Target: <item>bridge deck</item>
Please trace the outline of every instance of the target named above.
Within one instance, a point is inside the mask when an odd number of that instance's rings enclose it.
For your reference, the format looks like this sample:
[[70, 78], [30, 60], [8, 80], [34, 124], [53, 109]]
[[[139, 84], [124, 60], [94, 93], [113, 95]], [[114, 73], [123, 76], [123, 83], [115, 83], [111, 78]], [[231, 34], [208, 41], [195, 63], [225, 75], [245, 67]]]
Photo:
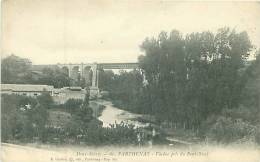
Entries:
[[99, 63], [98, 66], [98, 68], [107, 69], [135, 69], [139, 68], [139, 67], [138, 63]]
[[32, 69], [36, 71], [39, 71], [43, 69], [48, 67], [49, 68], [61, 67], [66, 66], [71, 66], [73, 67], [78, 66], [82, 66], [82, 65], [86, 66], [87, 64], [87, 66], [98, 65], [96, 66], [100, 69], [135, 69], [139, 68], [139, 64], [137, 63], [97, 63], [95, 64], [83, 63], [81, 64], [61, 64], [45, 65], [32, 65]]

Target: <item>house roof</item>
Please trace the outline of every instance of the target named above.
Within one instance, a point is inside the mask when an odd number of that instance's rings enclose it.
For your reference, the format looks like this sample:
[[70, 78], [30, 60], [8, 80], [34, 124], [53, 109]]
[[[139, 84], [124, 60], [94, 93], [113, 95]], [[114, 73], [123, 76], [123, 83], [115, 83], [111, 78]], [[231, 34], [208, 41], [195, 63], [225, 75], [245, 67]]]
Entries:
[[70, 90], [81, 91], [83, 89], [80, 87], [69, 87]]
[[9, 91], [26, 92], [34, 92], [47, 91], [51, 91], [55, 88], [53, 86], [45, 85], [39, 85], [23, 84], [1, 84], [1, 91], [5, 91], [9, 90]]
[[55, 88], [54, 91], [54, 93], [86, 93], [86, 90], [81, 88], [82, 87], [64, 87], [59, 89]]

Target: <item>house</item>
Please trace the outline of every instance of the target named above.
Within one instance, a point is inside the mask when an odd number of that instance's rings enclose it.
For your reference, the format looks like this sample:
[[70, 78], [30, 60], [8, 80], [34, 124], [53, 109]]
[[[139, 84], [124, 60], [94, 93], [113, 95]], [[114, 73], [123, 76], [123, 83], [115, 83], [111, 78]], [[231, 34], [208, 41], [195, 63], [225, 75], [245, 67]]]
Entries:
[[53, 91], [54, 87], [53, 86], [45, 85], [41, 85], [23, 84], [1, 84], [1, 94], [12, 94], [28, 96], [32, 97], [36, 97], [42, 94], [43, 93], [48, 93], [52, 96], [53, 95]]
[[82, 87], [64, 87], [60, 89], [54, 89], [53, 94], [53, 96], [52, 96], [55, 103], [59, 104], [63, 104], [69, 99], [79, 99], [84, 100], [85, 96], [87, 92], [86, 90], [81, 88]]
[[69, 99], [79, 99], [84, 100], [85, 96], [87, 92], [86, 90], [81, 88], [82, 87], [65, 87], [58, 89], [57, 89], [52, 86], [46, 85], [42, 85], [22, 84], [1, 84], [1, 94], [13, 94], [26, 96], [31, 97], [36, 97], [42, 94], [43, 93], [49, 93], [52, 97], [55, 103], [58, 104], [63, 104]]

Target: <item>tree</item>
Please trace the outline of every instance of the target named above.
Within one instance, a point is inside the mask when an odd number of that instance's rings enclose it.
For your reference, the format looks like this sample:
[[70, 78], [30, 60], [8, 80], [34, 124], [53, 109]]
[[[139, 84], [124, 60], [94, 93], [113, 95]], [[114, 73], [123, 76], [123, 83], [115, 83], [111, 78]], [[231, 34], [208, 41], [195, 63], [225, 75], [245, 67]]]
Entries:
[[89, 97], [86, 93], [85, 98], [79, 109], [75, 112], [74, 117], [74, 121], [78, 123], [79, 125], [80, 130], [83, 132], [87, 131], [87, 130], [89, 126], [88, 124], [94, 119], [93, 115], [93, 111], [91, 107], [89, 107]]
[[[33, 127], [34, 133], [36, 137], [39, 137], [42, 142], [46, 142], [47, 138], [47, 131], [46, 127], [48, 123], [48, 119], [49, 115], [47, 111], [46, 107], [45, 107], [39, 103], [37, 105], [30, 110], [28, 112], [28, 116], [30, 123]], [[27, 133], [31, 133], [33, 132], [29, 132]]]
[[112, 70], [105, 70], [101, 69], [99, 73], [99, 88], [106, 91], [111, 91], [112, 89], [113, 79], [115, 75]]
[[42, 74], [39, 79], [34, 81], [34, 83], [39, 84], [53, 85], [56, 88], [60, 88], [65, 87], [70, 85], [71, 80], [67, 74], [63, 72], [60, 68], [57, 67], [53, 68], [49, 68], [47, 67], [42, 70]]
[[139, 62], [142, 72], [148, 83], [144, 91], [143, 99], [150, 104], [142, 105], [150, 108], [150, 113], [154, 114], [159, 118], [177, 122], [189, 127], [199, 127], [201, 122], [207, 118], [210, 114], [219, 114], [225, 108], [230, 109], [238, 107], [239, 103], [243, 96], [241, 94], [244, 86], [239, 71], [245, 66], [245, 62], [252, 48], [252, 45], [246, 32], [242, 32], [238, 33], [234, 30], [227, 28], [220, 28], [216, 34], [209, 32], [195, 33], [187, 34], [185, 38], [178, 31], [174, 30], [169, 34], [165, 32], [161, 32], [157, 38], [145, 39], [140, 48], [146, 53], [139, 57]]
[[249, 111], [250, 116], [247, 120], [255, 124], [257, 123], [260, 125], [260, 79], [260, 53], [258, 50], [257, 54], [258, 53], [255, 60], [251, 61], [249, 65], [244, 69], [243, 70], [241, 75], [243, 86], [244, 87], [242, 90], [240, 104], [247, 108], [247, 111]]
[[43, 93], [39, 96], [37, 98], [38, 103], [46, 109], [48, 109], [52, 108], [52, 107], [54, 103], [53, 99], [52, 98], [48, 92], [44, 92], [46, 93]]
[[109, 86], [108, 84], [107, 89], [109, 92], [109, 96], [113, 101], [113, 103], [120, 107], [125, 109], [129, 109], [135, 112], [139, 110], [137, 108], [139, 104], [137, 103], [139, 102], [138, 97], [141, 96], [141, 92], [143, 87], [143, 82], [142, 84], [143, 78], [139, 70], [134, 70], [129, 72], [124, 71], [120, 71], [119, 74], [114, 74], [110, 81]]
[[1, 139], [6, 142], [7, 140], [12, 139], [15, 137], [16, 131], [16, 120], [18, 113], [17, 106], [17, 102], [15, 99], [16, 96], [12, 95], [13, 96], [5, 95], [1, 95]]
[[65, 109], [69, 110], [70, 113], [76, 112], [80, 107], [82, 105], [83, 101], [80, 99], [69, 99], [65, 102], [64, 107]]
[[149, 95], [150, 105], [152, 113], [158, 114], [163, 118], [171, 118], [171, 115], [178, 117], [181, 112], [177, 111], [183, 107], [182, 98], [184, 90], [184, 85], [186, 77], [186, 70], [184, 61], [185, 61], [184, 41], [181, 34], [178, 31], [174, 30], [169, 35], [165, 32], [161, 32], [158, 37], [158, 39], [153, 38], [151, 39], [147, 39], [142, 43], [141, 49], [145, 51], [145, 56], [139, 57], [139, 62], [148, 83], [147, 87]]
[[41, 73], [37, 73], [38, 77], [34, 78], [35, 73], [32, 70], [32, 64], [30, 60], [25, 58], [21, 58], [15, 55], [11, 55], [1, 60], [1, 73], [2, 83], [11, 84], [39, 84], [52, 85], [56, 88], [60, 88], [65, 87], [70, 85], [71, 80], [67, 74], [63, 72], [60, 68], [56, 67], [52, 68], [47, 67], [42, 70]]
[[21, 58], [17, 56], [13, 55], [11, 55], [1, 60], [1, 73], [2, 83], [31, 83], [31, 74], [30, 72], [31, 62], [29, 59]]
[[27, 142], [32, 141], [32, 137], [38, 137], [44, 141], [46, 138], [45, 126], [47, 125], [48, 119], [48, 114], [47, 109], [38, 103], [36, 99], [24, 96], [14, 95], [2, 95], [1, 98], [1, 117], [2, 127], [1, 131], [2, 135], [2, 140], [4, 141], [13, 140], [17, 140]]

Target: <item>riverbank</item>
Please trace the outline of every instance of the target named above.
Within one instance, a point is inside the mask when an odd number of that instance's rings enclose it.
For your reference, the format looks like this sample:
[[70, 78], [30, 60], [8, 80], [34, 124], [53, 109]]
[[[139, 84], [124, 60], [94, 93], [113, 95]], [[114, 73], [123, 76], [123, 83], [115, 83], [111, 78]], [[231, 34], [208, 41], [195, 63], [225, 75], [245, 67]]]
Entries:
[[[163, 129], [158, 125], [156, 125], [155, 118], [149, 115], [138, 114], [130, 112], [126, 110], [123, 110], [113, 105], [112, 101], [105, 100], [99, 99], [100, 100], [91, 101], [96, 103], [97, 104], [105, 106], [102, 113], [101, 114], [98, 119], [103, 122], [103, 127], [110, 127], [111, 125], [112, 124], [124, 122], [124, 123], [131, 124], [135, 126], [135, 128], [143, 128], [141, 129], [143, 133], [148, 134], [148, 136], [155, 136], [153, 137], [154, 139], [153, 144], [156, 145], [162, 145], [187, 146], [191, 145], [194, 140], [186, 140], [180, 137], [181, 135], [176, 136], [176, 132], [180, 132], [176, 130]], [[174, 131], [174, 135], [170, 133]], [[183, 134], [186, 132], [182, 132]]]

